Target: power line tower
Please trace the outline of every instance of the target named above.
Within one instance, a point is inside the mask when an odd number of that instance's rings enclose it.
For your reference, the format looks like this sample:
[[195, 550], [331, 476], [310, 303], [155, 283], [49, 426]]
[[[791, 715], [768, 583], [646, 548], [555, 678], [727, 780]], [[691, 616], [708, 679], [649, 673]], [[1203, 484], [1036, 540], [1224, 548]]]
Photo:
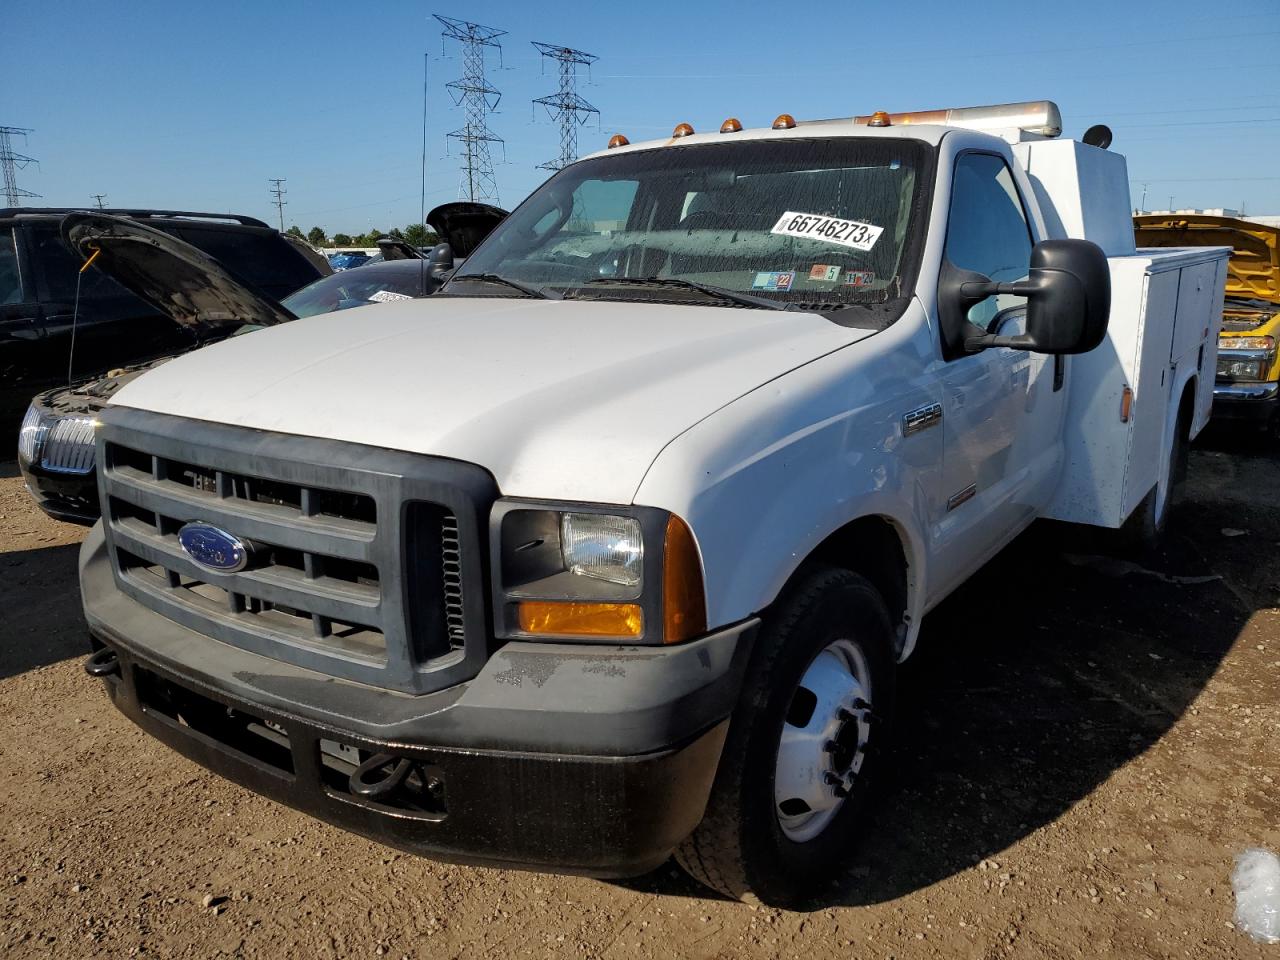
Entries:
[[287, 202], [284, 197], [288, 191], [281, 186], [286, 182], [286, 178], [270, 178], [269, 180], [273, 185], [271, 191], [273, 198], [273, 203], [277, 206], [279, 218], [279, 228], [282, 233], [284, 231], [283, 216], [283, 207]]
[[98, 209], [105, 209], [105, 203], [106, 195], [99, 194], [92, 195], [95, 200]]
[[598, 116], [600, 111], [576, 93], [576, 70], [579, 65], [589, 66], [597, 60], [597, 56], [576, 49], [537, 42], [532, 43], [544, 57], [557, 61], [560, 81], [559, 91], [555, 94], [533, 100], [534, 105], [543, 105], [551, 118], [559, 122], [561, 133], [561, 147], [558, 159], [539, 165], [538, 169], [559, 170], [577, 160], [577, 129], [593, 115]]
[[446, 138], [458, 140], [465, 150], [459, 190], [460, 196], [473, 200], [499, 201], [491, 154], [491, 144], [503, 145], [504, 141], [489, 130], [486, 117], [496, 109], [501, 97], [500, 92], [489, 84], [485, 76], [485, 47], [494, 47], [501, 53], [501, 44], [495, 41], [507, 31], [435, 14], [434, 18], [443, 25], [442, 38], [459, 40], [463, 51], [463, 78], [445, 84], [455, 103], [463, 107], [465, 120], [463, 127], [448, 134]]
[[11, 136], [20, 135], [25, 139], [26, 135], [32, 131], [28, 128], [20, 128], [8, 126], [0, 126], [0, 171], [2, 169], [6, 206], [17, 207], [22, 198], [39, 198], [39, 194], [17, 188], [15, 169], [24, 168], [29, 164], [36, 161], [32, 158], [13, 152]]

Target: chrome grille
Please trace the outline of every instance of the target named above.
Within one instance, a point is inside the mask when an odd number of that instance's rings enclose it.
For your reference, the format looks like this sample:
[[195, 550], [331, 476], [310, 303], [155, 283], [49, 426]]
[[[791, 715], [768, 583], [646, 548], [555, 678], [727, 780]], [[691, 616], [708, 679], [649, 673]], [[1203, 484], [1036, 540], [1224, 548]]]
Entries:
[[45, 436], [41, 456], [41, 467], [51, 472], [84, 475], [93, 471], [95, 464], [95, 429], [98, 421], [89, 417], [63, 417], [58, 419], [49, 427]]
[[446, 628], [451, 646], [462, 647], [465, 639], [465, 625], [461, 557], [456, 518], [449, 514], [441, 519], [441, 560], [445, 617]]
[[[392, 452], [199, 423], [111, 408], [103, 416], [99, 478], [107, 535], [121, 589], [155, 611], [196, 632], [269, 656], [354, 680], [421, 693], [468, 677], [488, 655], [479, 577], [479, 526], [493, 482], [477, 467]], [[236, 573], [201, 567], [182, 547], [177, 536], [184, 524], [196, 521], [212, 525], [250, 544], [250, 564]], [[462, 488], [409, 473], [418, 470], [463, 478]], [[140, 433], [123, 425], [135, 422], [164, 428], [162, 433]]]

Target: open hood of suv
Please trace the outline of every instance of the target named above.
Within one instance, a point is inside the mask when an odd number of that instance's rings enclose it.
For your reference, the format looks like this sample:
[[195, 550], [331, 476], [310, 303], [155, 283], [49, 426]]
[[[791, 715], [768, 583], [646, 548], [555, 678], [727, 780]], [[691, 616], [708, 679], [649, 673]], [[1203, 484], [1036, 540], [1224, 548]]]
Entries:
[[437, 206], [427, 214], [426, 222], [439, 236], [442, 241], [449, 243], [456, 259], [465, 259], [509, 213], [505, 210], [487, 204], [468, 201], [456, 201]]
[[1138, 247], [1230, 246], [1232, 250], [1228, 266], [1227, 298], [1259, 299], [1280, 304], [1280, 229], [1240, 219], [1207, 215], [1178, 214], [1134, 216], [1136, 243]]
[[229, 272], [221, 263], [190, 244], [135, 221], [103, 214], [71, 213], [63, 219], [61, 229], [64, 242], [85, 261], [97, 254], [93, 265], [199, 337], [247, 324], [270, 326], [297, 318], [280, 304]]

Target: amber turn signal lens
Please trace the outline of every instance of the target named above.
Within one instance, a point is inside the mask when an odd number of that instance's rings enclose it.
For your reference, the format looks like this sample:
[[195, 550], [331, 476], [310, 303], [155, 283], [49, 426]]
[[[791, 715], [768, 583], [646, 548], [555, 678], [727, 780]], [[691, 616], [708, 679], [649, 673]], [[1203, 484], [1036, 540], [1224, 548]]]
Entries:
[[772, 129], [790, 129], [796, 127], [796, 120], [789, 114], [784, 113], [778, 116], [774, 121], [772, 125]]
[[621, 134], [614, 134], [608, 142], [608, 148], [612, 148], [629, 145], [629, 141], [627, 137]]
[[676, 643], [702, 635], [707, 630], [707, 618], [703, 572], [695, 541], [688, 525], [673, 513], [667, 523], [664, 557], [663, 589], [664, 643]]
[[1124, 385], [1122, 392], [1120, 411], [1120, 418], [1121, 422], [1125, 423], [1129, 422], [1133, 398], [1133, 391], [1128, 385]]
[[539, 601], [523, 601], [518, 604], [518, 623], [521, 631], [529, 634], [542, 635], [623, 639], [640, 637], [643, 631], [643, 619], [641, 607], [636, 604]]
[[867, 123], [868, 126], [875, 127], [886, 127], [891, 125], [891, 119], [889, 114], [884, 111], [875, 111]]
[[674, 129], [672, 135], [673, 138], [680, 138], [694, 134], [694, 129], [689, 123], [679, 123]]
[[720, 129], [720, 133], [733, 133], [742, 131], [742, 126], [738, 119], [732, 117], [725, 120]]

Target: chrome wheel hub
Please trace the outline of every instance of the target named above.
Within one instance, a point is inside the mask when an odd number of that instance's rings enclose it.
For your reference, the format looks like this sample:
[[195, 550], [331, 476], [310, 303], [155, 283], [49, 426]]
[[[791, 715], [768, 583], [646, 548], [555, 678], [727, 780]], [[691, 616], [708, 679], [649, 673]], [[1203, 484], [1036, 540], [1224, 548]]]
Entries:
[[811, 661], [792, 697], [778, 746], [774, 784], [776, 817], [785, 835], [794, 842], [804, 842], [821, 834], [848, 798], [864, 762], [871, 725], [870, 669], [861, 647], [853, 641], [842, 639], [831, 643]]

